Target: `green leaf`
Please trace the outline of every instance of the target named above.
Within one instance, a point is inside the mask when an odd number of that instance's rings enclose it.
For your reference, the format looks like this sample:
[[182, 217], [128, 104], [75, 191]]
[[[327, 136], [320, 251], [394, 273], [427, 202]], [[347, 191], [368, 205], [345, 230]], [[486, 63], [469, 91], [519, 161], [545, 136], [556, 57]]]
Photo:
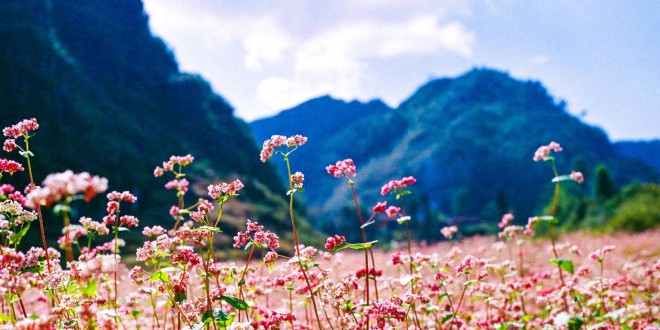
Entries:
[[553, 178], [551, 182], [554, 183], [556, 183], [566, 181], [572, 181], [572, 177], [571, 179], [570, 175], [560, 175], [562, 176], [557, 176]]
[[218, 299], [223, 300], [233, 307], [238, 310], [247, 310], [249, 306], [248, 305], [245, 301], [236, 297], [228, 296], [224, 296], [224, 295], [216, 299]]
[[568, 322], [568, 326], [569, 330], [578, 330], [581, 328], [584, 323], [584, 322], [580, 317], [574, 316], [570, 318], [570, 319]]
[[39, 315], [32, 313], [28, 316], [28, 317], [33, 320], [38, 320], [40, 318]]
[[30, 222], [26, 222], [20, 230], [11, 237], [9, 241], [9, 245], [15, 245], [19, 244], [22, 239], [30, 228]]
[[210, 226], [201, 226], [195, 229], [196, 230], [209, 231], [215, 233], [223, 232], [219, 229], [220, 228]]
[[95, 280], [90, 280], [85, 287], [81, 288], [81, 292], [85, 295], [90, 297], [94, 297], [96, 296], [97, 288], [97, 284]]
[[441, 325], [443, 325], [452, 318], [455, 316], [453, 315], [455, 314], [451, 313], [446, 315], [442, 318], [441, 323]]
[[503, 323], [496, 328], [498, 330], [507, 330], [510, 324], [510, 322], [506, 322], [504, 323]]
[[143, 313], [141, 312], [136, 310], [132, 310], [134, 311], [131, 311], [131, 316], [136, 319]]
[[468, 287], [472, 285], [477, 281], [475, 280], [469, 280], [463, 283], [464, 288], [465, 287]]
[[175, 292], [174, 294], [174, 298], [175, 302], [180, 303], [187, 299], [187, 295], [185, 291], [181, 292]]
[[34, 154], [30, 151], [19, 151], [19, 155], [20, 155], [26, 158], [33, 157], [34, 157]]
[[9, 316], [5, 314], [1, 313], [0, 314], [0, 321], [6, 321], [4, 322], [12, 321], [12, 318]]
[[19, 299], [18, 295], [13, 294], [9, 293], [5, 293], [4, 296], [7, 300], [11, 303], [18, 301]]
[[347, 243], [335, 249], [334, 252], [340, 251], [345, 249], [362, 250], [371, 248], [371, 247], [374, 243], [378, 242], [377, 240], [365, 243]]
[[557, 265], [566, 271], [571, 274], [574, 274], [574, 265], [572, 260], [570, 259], [552, 259], [551, 262], [555, 265]]
[[411, 217], [409, 216], [402, 216], [404, 217], [400, 217], [397, 219], [397, 223], [399, 224], [402, 224], [406, 222], [411, 220]]
[[162, 270], [160, 270], [156, 272], [151, 276], [149, 278], [150, 281], [160, 281], [164, 283], [169, 283], [169, 276]]

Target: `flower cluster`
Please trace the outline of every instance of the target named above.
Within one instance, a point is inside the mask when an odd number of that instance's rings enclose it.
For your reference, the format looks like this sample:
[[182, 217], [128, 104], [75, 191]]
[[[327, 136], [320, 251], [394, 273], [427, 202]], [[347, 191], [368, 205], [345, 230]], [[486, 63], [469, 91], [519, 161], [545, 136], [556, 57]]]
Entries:
[[294, 189], [300, 189], [303, 187], [304, 175], [304, 174], [300, 172], [296, 172], [292, 174], [290, 178]]
[[77, 173], [67, 170], [67, 171], [48, 175], [40, 187], [37, 187], [27, 194], [25, 206], [35, 209], [39, 206], [50, 206], [65, 198], [82, 194], [86, 201], [90, 201], [96, 194], [104, 192], [108, 187], [108, 179], [97, 176], [93, 176], [86, 172]]
[[264, 226], [260, 225], [256, 222], [254, 222], [248, 219], [247, 222], [247, 230], [244, 232], [238, 232], [234, 239], [234, 248], [241, 248], [247, 244], [251, 242], [257, 246], [262, 248], [267, 247], [271, 250], [276, 251], [279, 247], [279, 237], [274, 233], [268, 230], [264, 231]]
[[570, 175], [569, 175], [571, 179], [578, 183], [578, 184], [582, 184], [584, 182], [584, 178], [582, 172], [572, 171]]
[[21, 136], [28, 136], [29, 132], [37, 130], [40, 127], [35, 118], [26, 119], [14, 125], [4, 128], [3, 131], [4, 136], [11, 139], [15, 139]]
[[348, 178], [356, 176], [356, 167], [354, 161], [351, 159], [346, 159], [341, 161], [337, 161], [335, 165], [328, 165], [325, 170], [331, 175], [337, 178], [344, 176]]
[[9, 175], [13, 175], [15, 172], [19, 172], [24, 171], [24, 170], [23, 166], [19, 163], [15, 161], [2, 158], [0, 158], [0, 176], [2, 171], [11, 174]]
[[300, 135], [295, 135], [288, 137], [281, 135], [274, 135], [269, 139], [268, 139], [263, 142], [262, 149], [260, 155], [260, 160], [265, 163], [274, 153], [276, 148], [283, 146], [290, 148], [296, 148], [303, 145], [307, 142], [308, 138]]
[[328, 251], [333, 251], [342, 245], [346, 240], [345, 236], [333, 235], [335, 236], [328, 237], [325, 244], [325, 249]]
[[503, 228], [510, 224], [514, 219], [514, 218], [513, 214], [509, 213], [502, 215], [501, 221], [500, 221], [497, 226], [500, 228]]
[[447, 227], [443, 227], [440, 231], [443, 236], [444, 237], [449, 240], [456, 234], [458, 230], [456, 226], [445, 226]]
[[193, 162], [194, 158], [192, 155], [189, 154], [184, 156], [171, 156], [169, 160], [162, 163], [162, 167], [158, 166], [154, 169], [154, 176], [159, 177], [163, 175], [167, 171], [175, 171], [175, 166], [183, 167], [189, 165]]
[[547, 159], [550, 155], [552, 151], [556, 152], [560, 152], [563, 150], [561, 146], [557, 143], [553, 141], [551, 141], [548, 145], [540, 146], [536, 151], [533, 157], [534, 162], [535, 161], [539, 161]]
[[386, 184], [381, 187], [380, 194], [384, 196], [391, 192], [393, 190], [395, 191], [417, 182], [417, 181], [414, 177], [410, 176], [403, 178], [399, 180], [392, 180], [390, 181]]
[[236, 195], [238, 191], [244, 188], [243, 183], [237, 179], [230, 183], [223, 182], [217, 185], [209, 185], [207, 188], [208, 194], [212, 199], [217, 200], [222, 198]]

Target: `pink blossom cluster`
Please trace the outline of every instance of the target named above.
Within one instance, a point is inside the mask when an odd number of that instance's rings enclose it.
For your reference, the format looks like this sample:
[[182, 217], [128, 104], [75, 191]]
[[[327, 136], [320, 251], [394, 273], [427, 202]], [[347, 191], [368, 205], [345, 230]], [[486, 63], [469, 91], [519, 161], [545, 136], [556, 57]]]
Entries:
[[238, 232], [234, 239], [234, 248], [241, 248], [247, 244], [251, 241], [261, 247], [267, 247], [271, 250], [274, 251], [279, 248], [279, 237], [274, 233], [268, 230], [264, 231], [264, 226], [260, 225], [256, 222], [254, 222], [248, 219], [247, 222], [247, 230], [243, 232]]
[[308, 138], [301, 135], [295, 135], [288, 137], [281, 135], [274, 135], [269, 139], [268, 139], [263, 142], [262, 149], [260, 153], [260, 158], [262, 162], [266, 162], [273, 154], [276, 148], [283, 146], [287, 146], [289, 148], [295, 148], [303, 145], [307, 142]]
[[386, 184], [381, 187], [380, 194], [384, 196], [388, 194], [392, 190], [396, 191], [397, 190], [413, 184], [417, 182], [417, 181], [414, 177], [410, 176], [406, 177], [401, 178], [403, 179], [397, 180], [392, 180], [390, 181]]
[[458, 229], [456, 226], [444, 226], [440, 231], [444, 238], [445, 237], [446, 239], [450, 239], [457, 233]]
[[175, 190], [179, 192], [185, 193], [188, 191], [189, 187], [189, 182], [187, 179], [183, 178], [181, 179], [174, 179], [167, 182], [164, 187], [169, 190]]
[[589, 259], [600, 262], [604, 261], [603, 260], [605, 255], [608, 254], [616, 249], [616, 245], [607, 245], [603, 247], [594, 251], [589, 254]]
[[335, 165], [328, 165], [325, 170], [331, 175], [337, 178], [344, 176], [348, 178], [356, 176], [356, 166], [352, 159], [346, 159], [341, 161], [337, 161]]
[[17, 138], [21, 136], [27, 136], [29, 132], [37, 130], [40, 127], [35, 118], [25, 119], [14, 125], [4, 128], [3, 131], [4, 136], [13, 139]]
[[16, 172], [24, 171], [24, 170], [23, 166], [19, 163], [15, 161], [2, 158], [0, 158], [0, 172], [4, 172], [8, 173], [12, 175]]
[[97, 176], [93, 176], [86, 172], [78, 173], [67, 170], [67, 171], [48, 175], [40, 187], [37, 187], [27, 194], [25, 205], [35, 210], [39, 206], [50, 206], [65, 198], [82, 194], [86, 201], [90, 201], [96, 194], [104, 192], [108, 187], [108, 179]]
[[534, 162], [535, 161], [540, 161], [545, 159], [550, 156], [551, 151], [557, 152], [561, 152], [563, 150], [561, 146], [557, 143], [553, 141], [551, 141], [548, 145], [540, 146], [536, 151], [533, 157]]
[[382, 213], [386, 211], [386, 208], [387, 202], [383, 201], [384, 202], [379, 202], [374, 206], [372, 208], [373, 213]]
[[174, 171], [175, 164], [182, 167], [189, 165], [194, 161], [194, 157], [189, 154], [184, 156], [174, 156], [176, 155], [171, 156], [169, 160], [162, 163], [162, 167], [158, 166], [155, 168], [153, 173], [155, 177], [159, 177], [163, 175], [167, 171]]
[[333, 251], [337, 248], [341, 246], [346, 240], [345, 236], [333, 235], [335, 236], [328, 237], [325, 244], [325, 249], [328, 251]]
[[572, 171], [570, 175], [570, 178], [579, 184], [581, 184], [584, 182], [584, 178], [582, 172]]
[[501, 221], [500, 221], [497, 226], [500, 228], [503, 228], [510, 224], [514, 219], [514, 218], [513, 214], [509, 213], [502, 215]]
[[392, 218], [396, 216], [400, 212], [401, 208], [399, 207], [394, 206], [390, 206], [383, 212], [390, 218]]
[[290, 179], [291, 179], [292, 184], [294, 189], [300, 189], [303, 187], [304, 175], [304, 174], [300, 172], [296, 172], [292, 174]]
[[209, 185], [207, 188], [209, 196], [214, 200], [220, 198], [224, 196], [234, 196], [239, 191], [244, 188], [243, 183], [237, 179], [230, 183], [223, 182], [217, 185]]

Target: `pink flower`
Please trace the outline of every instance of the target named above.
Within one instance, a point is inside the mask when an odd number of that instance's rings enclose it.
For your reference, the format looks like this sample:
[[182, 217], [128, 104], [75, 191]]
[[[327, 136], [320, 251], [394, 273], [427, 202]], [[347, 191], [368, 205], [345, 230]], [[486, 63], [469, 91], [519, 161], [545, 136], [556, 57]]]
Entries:
[[451, 239], [453, 236], [457, 231], [457, 227], [455, 226], [446, 226], [448, 227], [443, 227], [441, 230], [441, 234], [447, 239]]
[[378, 202], [372, 209], [373, 212], [376, 213], [381, 213], [385, 212], [386, 208], [386, 204], [388, 204], [384, 201], [382, 202]]
[[329, 174], [337, 178], [344, 176], [349, 177], [354, 177], [356, 174], [356, 167], [352, 159], [344, 159], [346, 160], [339, 161], [334, 165], [329, 165], [325, 168]]
[[209, 196], [214, 199], [217, 199], [224, 196], [234, 196], [240, 190], [244, 187], [243, 183], [238, 179], [230, 183], [221, 183], [217, 185], [209, 185], [207, 188]]
[[139, 223], [139, 221], [136, 217], [129, 215], [125, 215], [120, 217], [120, 224], [125, 226], [126, 227], [137, 227]]
[[108, 184], [108, 179], [97, 176], [93, 176], [86, 172], [77, 174], [67, 169], [67, 171], [48, 175], [43, 182], [41, 187], [36, 187], [27, 194], [26, 199], [26, 207], [35, 208], [39, 205], [48, 206], [66, 197], [82, 194], [85, 200], [90, 201], [96, 194], [106, 191]]
[[164, 173], [164, 171], [162, 167], [158, 166], [154, 169], [153, 175], [155, 176], [153, 177], [159, 177], [163, 175]]
[[399, 207], [391, 206], [384, 210], [388, 217], [392, 218], [396, 216], [400, 211], [400, 209]]
[[15, 139], [21, 136], [27, 136], [29, 132], [37, 130], [39, 126], [35, 117], [30, 119], [26, 119], [14, 125], [4, 128], [3, 131], [4, 136]]
[[23, 166], [19, 163], [12, 160], [4, 159], [0, 159], [0, 172], [5, 172], [10, 174], [11, 175], [16, 172], [23, 171], [25, 171], [24, 170]]
[[395, 190], [395, 191], [399, 189], [403, 188], [409, 185], [415, 184], [417, 181], [414, 177], [410, 176], [406, 177], [401, 178], [403, 179], [397, 180], [393, 180], [389, 181], [389, 182], [381, 187], [381, 191], [380, 192], [382, 196], [387, 195], [390, 191]]
[[289, 148], [293, 148], [301, 146], [307, 142], [307, 137], [299, 135], [295, 135], [288, 138], [282, 135], [274, 135], [269, 139], [265, 140], [262, 145], [262, 149], [260, 153], [260, 161], [265, 162], [274, 154], [275, 148], [281, 147], [285, 145]]
[[165, 188], [171, 190], [176, 190], [185, 193], [188, 191], [189, 183], [188, 179], [182, 178], [184, 179], [174, 179], [170, 181], [165, 184]]
[[536, 151], [533, 158], [534, 161], [540, 161], [545, 159], [550, 156], [551, 151], [558, 152], [559, 152], [563, 150], [559, 144], [553, 141], [551, 141], [548, 145], [542, 146], [539, 147]]
[[7, 152], [11, 152], [17, 148], [17, 144], [16, 144], [14, 139], [6, 139], [3, 145], [3, 150]]
[[304, 175], [304, 174], [300, 172], [297, 172], [291, 175], [291, 179], [294, 188], [298, 189], [303, 187]]
[[335, 236], [328, 237], [325, 244], [325, 249], [328, 251], [333, 251], [343, 244], [346, 240], [345, 236], [333, 235]]
[[513, 221], [514, 217], [511, 213], [507, 213], [502, 216], [500, 223], [498, 223], [498, 227], [500, 228], [504, 228], [505, 227], [512, 221]]
[[584, 180], [583, 174], [580, 172], [572, 171], [570, 175], [570, 178], [579, 184], [582, 184]]
[[137, 199], [134, 195], [127, 191], [121, 192], [113, 191], [107, 194], [107, 199], [111, 201], [124, 201], [130, 203], [134, 203], [138, 200]]

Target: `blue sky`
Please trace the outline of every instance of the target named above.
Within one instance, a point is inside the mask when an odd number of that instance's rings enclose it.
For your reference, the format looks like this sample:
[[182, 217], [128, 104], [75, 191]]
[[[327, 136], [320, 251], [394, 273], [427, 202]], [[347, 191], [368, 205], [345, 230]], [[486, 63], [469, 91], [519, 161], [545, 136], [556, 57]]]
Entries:
[[570, 113], [581, 116], [586, 122], [603, 127], [613, 140], [660, 138], [660, 1], [654, 1], [399, 1], [389, 0], [341, 1], [284, 1], [144, 0], [152, 30], [172, 48], [183, 70], [199, 73], [212, 83], [213, 88], [234, 106], [236, 115], [248, 121], [271, 115], [317, 96], [328, 94], [345, 100], [378, 98], [395, 107], [431, 78], [458, 75], [474, 67], [490, 67], [506, 71], [516, 78], [540, 80], [556, 98], [567, 100]]

